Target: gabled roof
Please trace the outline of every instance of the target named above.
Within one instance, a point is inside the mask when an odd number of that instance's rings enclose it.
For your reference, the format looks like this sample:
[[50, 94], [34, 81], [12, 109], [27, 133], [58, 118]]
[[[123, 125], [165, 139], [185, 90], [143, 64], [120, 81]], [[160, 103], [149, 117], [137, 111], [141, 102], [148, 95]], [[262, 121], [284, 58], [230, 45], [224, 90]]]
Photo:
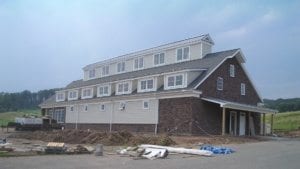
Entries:
[[[239, 50], [240, 49], [232, 49], [234, 50], [230, 50], [219, 52], [207, 54], [204, 58], [171, 64], [163, 66], [154, 67], [135, 71], [122, 73], [100, 78], [89, 80], [88, 81], [78, 80], [72, 82], [68, 85], [67, 85], [65, 89], [79, 88], [80, 87], [87, 86], [91, 86], [99, 84], [108, 83], [116, 81], [120, 81], [130, 79], [138, 78], [148, 76], [160, 75], [161, 74], [179, 71], [190, 70], [201, 71], [205, 71], [205, 75], [209, 74], [213, 69], [227, 57], [231, 56]], [[203, 78], [205, 77], [204, 75]]]
[[158, 46], [151, 48], [142, 50], [127, 54], [116, 57], [114, 57], [110, 59], [90, 64], [84, 67], [83, 70], [87, 70], [90, 68], [98, 67], [106, 64], [116, 62], [121, 60], [125, 60], [140, 56], [149, 54], [157, 52], [161, 52], [162, 50], [166, 50], [179, 47], [180, 46], [184, 45], [188, 45], [197, 43], [201, 42], [205, 42], [211, 45], [214, 45], [214, 43], [212, 39], [209, 34], [205, 34], [203, 35], [202, 35], [186, 39], [169, 43]]

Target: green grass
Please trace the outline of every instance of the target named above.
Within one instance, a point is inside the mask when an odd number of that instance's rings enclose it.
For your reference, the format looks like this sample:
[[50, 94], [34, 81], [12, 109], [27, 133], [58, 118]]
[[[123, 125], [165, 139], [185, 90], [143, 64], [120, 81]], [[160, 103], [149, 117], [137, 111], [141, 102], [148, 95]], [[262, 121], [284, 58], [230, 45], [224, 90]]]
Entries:
[[[290, 131], [300, 129], [300, 111], [294, 111], [296, 112], [291, 112], [279, 113], [274, 116], [274, 128], [275, 132], [277, 130]], [[266, 122], [269, 123], [270, 123], [271, 119], [271, 115], [267, 115], [266, 118]]]
[[27, 110], [22, 110], [11, 112], [6, 112], [0, 113], [0, 126], [2, 125], [6, 126], [8, 122], [15, 122], [15, 117], [21, 117], [25, 115], [30, 115], [41, 116], [41, 114], [40, 109], [25, 109]]

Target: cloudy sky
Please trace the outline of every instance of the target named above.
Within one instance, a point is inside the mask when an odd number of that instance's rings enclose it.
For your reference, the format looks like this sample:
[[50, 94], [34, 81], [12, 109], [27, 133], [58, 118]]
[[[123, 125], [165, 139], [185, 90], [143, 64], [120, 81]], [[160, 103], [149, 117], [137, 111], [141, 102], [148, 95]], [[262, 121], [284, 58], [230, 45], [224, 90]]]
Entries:
[[246, 66], [255, 84], [264, 98], [281, 98], [300, 97], [300, 46], [300, 1], [262, 1], [225, 1], [175, 0], [165, 1], [111, 0], [107, 1], [93, 0], [50, 0], [46, 1], [36, 0], [0, 0], [0, 91], [11, 92], [17, 92], [27, 89], [33, 91], [52, 88], [63, 87], [73, 80], [81, 79], [83, 75], [81, 68], [88, 64], [131, 52], [186, 38], [209, 33], [215, 42], [214, 51], [225, 50], [235, 48], [241, 48], [247, 59]]

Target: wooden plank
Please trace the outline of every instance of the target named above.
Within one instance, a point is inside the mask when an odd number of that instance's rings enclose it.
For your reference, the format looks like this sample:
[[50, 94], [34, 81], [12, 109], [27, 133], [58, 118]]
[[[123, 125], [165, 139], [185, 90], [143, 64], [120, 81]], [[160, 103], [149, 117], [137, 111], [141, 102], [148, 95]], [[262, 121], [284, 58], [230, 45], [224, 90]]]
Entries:
[[225, 113], [226, 109], [224, 108], [223, 107], [222, 116], [222, 135], [225, 135]]

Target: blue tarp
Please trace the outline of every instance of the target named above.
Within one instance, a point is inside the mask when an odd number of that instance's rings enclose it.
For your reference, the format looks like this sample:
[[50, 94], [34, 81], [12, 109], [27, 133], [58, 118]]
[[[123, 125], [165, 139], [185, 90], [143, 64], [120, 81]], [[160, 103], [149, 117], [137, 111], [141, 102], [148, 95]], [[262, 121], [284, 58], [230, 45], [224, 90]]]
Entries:
[[236, 152], [230, 148], [224, 147], [218, 147], [210, 145], [204, 145], [200, 147], [200, 150], [205, 150], [213, 152], [213, 154], [230, 154]]

